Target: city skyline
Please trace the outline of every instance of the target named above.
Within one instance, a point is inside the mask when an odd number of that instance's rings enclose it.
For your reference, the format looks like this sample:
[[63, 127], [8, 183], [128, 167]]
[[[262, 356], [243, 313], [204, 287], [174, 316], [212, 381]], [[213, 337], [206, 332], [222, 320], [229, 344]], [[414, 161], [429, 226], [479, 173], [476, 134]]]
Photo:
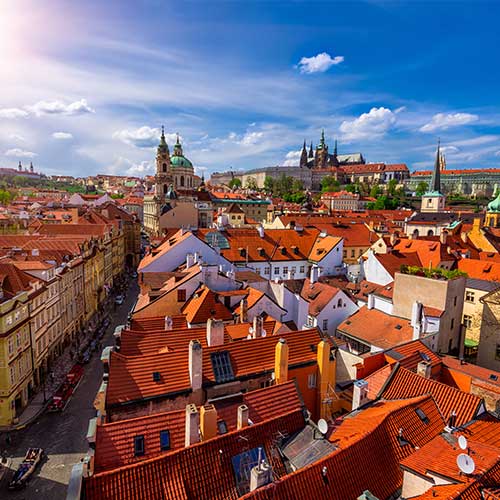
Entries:
[[357, 2], [353, 4], [330, 2], [197, 2], [179, 3], [154, 1], [71, 4], [55, 1], [45, 2], [43, 8], [28, 0], [13, 2], [7, 0], [2, 7], [0, 43], [2, 90], [0, 98], [0, 166], [15, 168], [19, 160], [49, 174], [91, 175], [97, 173], [143, 175], [154, 173], [154, 153], [163, 123], [170, 146], [179, 132], [188, 158], [192, 160], [197, 173], [298, 163], [297, 154], [304, 139], [317, 143], [323, 127], [330, 145], [339, 140], [339, 153], [362, 152], [369, 162], [406, 162], [411, 170], [431, 167], [438, 135], [450, 168], [496, 167], [500, 155], [498, 97], [494, 84], [499, 70], [493, 62], [499, 35], [493, 25], [497, 8], [494, 4]]

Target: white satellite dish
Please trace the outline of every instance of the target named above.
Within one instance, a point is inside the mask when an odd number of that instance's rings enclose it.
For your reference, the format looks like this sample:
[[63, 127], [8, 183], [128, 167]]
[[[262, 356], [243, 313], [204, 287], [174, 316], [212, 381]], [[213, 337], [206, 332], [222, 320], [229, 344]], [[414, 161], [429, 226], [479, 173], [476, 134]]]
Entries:
[[253, 335], [254, 331], [253, 327], [251, 325], [248, 330], [250, 335]]
[[461, 472], [465, 474], [471, 474], [473, 473], [475, 469], [475, 465], [474, 461], [469, 455], [462, 453], [457, 456], [457, 464]]
[[458, 442], [459, 446], [462, 450], [466, 450], [468, 445], [467, 440], [465, 437], [465, 436], [462, 435], [458, 437]]
[[261, 336], [264, 337], [268, 336], [267, 335], [267, 332], [264, 330], [262, 330]]
[[320, 432], [324, 435], [328, 432], [328, 424], [325, 419], [320, 419], [317, 424], [317, 426]]

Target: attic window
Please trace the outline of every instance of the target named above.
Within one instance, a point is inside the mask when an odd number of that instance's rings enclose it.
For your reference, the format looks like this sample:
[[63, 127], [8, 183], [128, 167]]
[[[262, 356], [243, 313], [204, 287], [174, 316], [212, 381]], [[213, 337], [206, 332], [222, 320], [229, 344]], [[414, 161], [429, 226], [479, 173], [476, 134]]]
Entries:
[[225, 383], [234, 380], [234, 375], [228, 351], [220, 351], [211, 353], [211, 361], [216, 383]]
[[351, 323], [351, 321], [350, 320], [346, 320], [345, 324], [346, 322], [346, 325], [350, 325]]
[[160, 433], [160, 448], [163, 452], [170, 449], [170, 435], [169, 430], [161, 430]]
[[138, 435], [134, 437], [134, 456], [140, 456], [144, 455], [145, 451], [144, 442], [144, 436], [142, 435]]
[[402, 329], [402, 326], [398, 324], [398, 325], [395, 326], [395, 329], [400, 330]]
[[423, 423], [427, 424], [429, 423], [429, 419], [425, 413], [421, 408], [417, 407], [415, 410], [416, 413]]
[[161, 380], [161, 376], [160, 372], [155, 371], [155, 373], [154, 371], [152, 375], [153, 377], [153, 381], [158, 382], [162, 381]]
[[280, 246], [280, 253], [283, 255], [287, 254], [286, 253], [286, 248], [282, 246], [281, 248]]
[[495, 381], [499, 380], [498, 379], [498, 376], [494, 374], [490, 374], [489, 379]]
[[265, 253], [264, 248], [260, 247], [257, 248], [259, 256], [264, 256]]
[[310, 344], [311, 353], [312, 352], [317, 352], [317, 345], [315, 344]]
[[239, 247], [238, 250], [241, 257], [245, 257], [246, 255], [246, 249], [241, 247]]
[[218, 430], [219, 434], [226, 434], [228, 431], [227, 425], [225, 421], [223, 420], [219, 420], [217, 423]]
[[293, 245], [291, 248], [293, 253], [297, 255], [299, 253], [298, 249], [299, 250], [297, 246]]
[[431, 358], [424, 352], [418, 351], [418, 353], [422, 359], [423, 360], [427, 362], [431, 362]]

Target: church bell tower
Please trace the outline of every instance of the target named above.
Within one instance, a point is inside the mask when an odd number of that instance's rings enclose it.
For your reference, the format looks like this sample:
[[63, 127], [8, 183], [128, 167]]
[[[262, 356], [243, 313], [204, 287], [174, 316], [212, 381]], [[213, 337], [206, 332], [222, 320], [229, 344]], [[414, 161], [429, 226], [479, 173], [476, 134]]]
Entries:
[[164, 128], [162, 125], [162, 132], [159, 145], [157, 149], [156, 160], [155, 190], [155, 195], [162, 197], [167, 193], [169, 185], [172, 183], [170, 154], [169, 149], [165, 139]]

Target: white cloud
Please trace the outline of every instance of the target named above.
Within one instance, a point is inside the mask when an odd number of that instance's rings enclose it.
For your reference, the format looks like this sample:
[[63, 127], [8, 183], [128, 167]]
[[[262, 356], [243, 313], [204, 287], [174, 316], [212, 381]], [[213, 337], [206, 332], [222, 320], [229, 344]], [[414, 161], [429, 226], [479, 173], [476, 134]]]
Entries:
[[33, 158], [38, 155], [36, 153], [20, 149], [21, 148], [13, 148], [8, 150], [4, 153], [6, 157], [7, 156], [21, 158]]
[[5, 118], [7, 119], [23, 117], [27, 117], [29, 113], [26, 111], [22, 109], [18, 108], [2, 108], [4, 109], [0, 109], [0, 118]]
[[480, 118], [476, 115], [467, 113], [456, 113], [452, 114], [438, 113], [433, 116], [430, 122], [422, 126], [419, 130], [422, 132], [433, 132], [437, 130], [445, 130], [449, 128], [469, 124], [475, 122]]
[[346, 141], [359, 140], [369, 140], [381, 137], [396, 123], [396, 115], [388, 108], [381, 107], [379, 108], [373, 108], [367, 113], [362, 113], [359, 117], [349, 121], [343, 121], [340, 126], [340, 131], [342, 135], [342, 140]]
[[249, 146], [254, 145], [259, 142], [263, 138], [264, 134], [263, 132], [247, 132], [242, 138], [240, 142], [242, 145]]
[[282, 164], [284, 166], [298, 166], [300, 162], [301, 150], [297, 150], [299, 151], [291, 151], [286, 154], [285, 159]]
[[40, 101], [31, 106], [27, 106], [26, 108], [37, 116], [50, 115], [64, 115], [69, 116], [90, 113], [95, 113], [95, 110], [90, 107], [85, 99], [81, 99], [68, 104], [58, 100], [48, 101]]
[[26, 139], [22, 136], [18, 134], [10, 134], [9, 137], [10, 140], [17, 142], [26, 142]]
[[441, 146], [441, 148], [440, 149], [442, 153], [449, 154], [453, 155], [454, 154], [459, 152], [460, 150], [458, 147], [450, 145], [451, 146]]
[[[157, 146], [159, 142], [161, 134], [161, 129], [157, 128], [152, 128], [148, 126], [143, 126], [136, 129], [126, 129], [114, 132], [112, 137], [119, 140], [126, 144], [134, 146], [138, 148], [148, 148]], [[168, 144], [174, 144], [177, 138], [176, 134], [172, 133], [168, 133], [164, 135]]]
[[52, 136], [53, 138], [59, 140], [68, 140], [73, 139], [73, 135], [71, 133], [63, 132], [56, 132], [52, 134]]
[[333, 59], [327, 52], [323, 52], [311, 57], [302, 57], [298, 65], [301, 73], [310, 74], [320, 72], [326, 72], [331, 66], [341, 64], [344, 60], [344, 56], [335, 56]]

